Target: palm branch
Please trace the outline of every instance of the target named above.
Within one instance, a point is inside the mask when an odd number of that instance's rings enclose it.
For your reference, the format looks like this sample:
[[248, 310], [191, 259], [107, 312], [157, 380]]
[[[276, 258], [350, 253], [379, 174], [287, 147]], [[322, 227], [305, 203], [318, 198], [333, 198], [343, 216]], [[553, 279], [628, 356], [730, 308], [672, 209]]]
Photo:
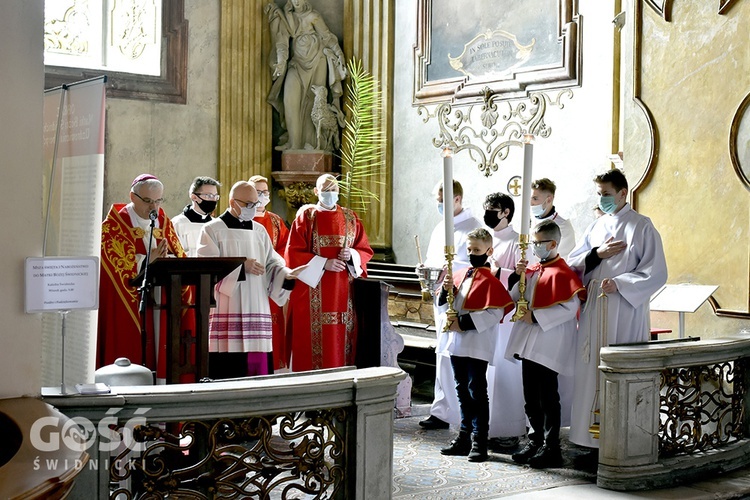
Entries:
[[362, 214], [366, 213], [371, 199], [379, 201], [378, 195], [369, 188], [383, 184], [385, 136], [382, 127], [382, 104], [381, 93], [378, 83], [374, 77], [364, 69], [360, 60], [350, 60], [348, 64], [349, 80], [347, 87], [349, 98], [345, 105], [347, 117], [343, 136], [341, 153], [343, 178], [339, 184], [344, 205]]

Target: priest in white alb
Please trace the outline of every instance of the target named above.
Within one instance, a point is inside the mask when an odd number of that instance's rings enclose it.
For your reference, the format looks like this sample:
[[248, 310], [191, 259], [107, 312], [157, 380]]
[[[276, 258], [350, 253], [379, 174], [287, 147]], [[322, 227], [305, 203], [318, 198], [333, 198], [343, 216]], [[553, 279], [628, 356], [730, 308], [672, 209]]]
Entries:
[[249, 182], [241, 181], [232, 186], [229, 196], [229, 208], [220, 216], [203, 225], [197, 251], [198, 257], [245, 257], [244, 280], [239, 280], [239, 268], [219, 282], [215, 288], [216, 307], [212, 309], [209, 319], [209, 377], [214, 378], [227, 378], [266, 374], [272, 371], [272, 322], [268, 297], [281, 306], [285, 304], [295, 283], [296, 276], [305, 266], [292, 270], [286, 267], [283, 258], [274, 250], [270, 237], [262, 225], [253, 221], [255, 210], [259, 203], [256, 189]]
[[[597, 376], [600, 347], [609, 345], [648, 341], [650, 335], [649, 298], [667, 282], [667, 266], [660, 236], [649, 218], [635, 212], [627, 202], [628, 184], [621, 170], [612, 169], [594, 179], [599, 197], [599, 207], [605, 214], [592, 223], [568, 258], [568, 264], [582, 276], [588, 297], [580, 318], [577, 342], [574, 393], [569, 441], [582, 446], [598, 449], [599, 443], [589, 431], [592, 425], [601, 421], [595, 410], [605, 411], [597, 395], [599, 377]], [[605, 320], [606, 331], [600, 331], [600, 313]], [[602, 291], [607, 298], [600, 297]]]

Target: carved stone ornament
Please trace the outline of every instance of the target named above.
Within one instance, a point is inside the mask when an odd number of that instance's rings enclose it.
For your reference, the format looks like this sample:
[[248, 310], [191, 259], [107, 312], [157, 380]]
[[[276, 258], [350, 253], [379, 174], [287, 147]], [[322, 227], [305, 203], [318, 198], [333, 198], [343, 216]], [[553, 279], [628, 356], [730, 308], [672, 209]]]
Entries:
[[569, 89], [560, 90], [554, 98], [542, 92], [530, 92], [528, 98], [515, 101], [501, 100], [501, 96], [492, 92], [489, 87], [485, 87], [482, 106], [472, 105], [467, 108], [455, 108], [449, 103], [441, 103], [432, 112], [424, 105], [418, 106], [418, 112], [425, 123], [433, 119], [438, 120], [439, 134], [433, 141], [433, 145], [439, 149], [451, 147], [455, 154], [467, 149], [472, 160], [476, 162], [479, 170], [487, 177], [498, 170], [498, 163], [506, 159], [512, 146], [522, 146], [524, 135], [530, 134], [536, 137], [547, 138], [551, 133], [551, 129], [544, 121], [546, 110], [549, 105], [555, 106], [560, 109], [564, 109], [563, 98], [572, 98], [573, 92]]

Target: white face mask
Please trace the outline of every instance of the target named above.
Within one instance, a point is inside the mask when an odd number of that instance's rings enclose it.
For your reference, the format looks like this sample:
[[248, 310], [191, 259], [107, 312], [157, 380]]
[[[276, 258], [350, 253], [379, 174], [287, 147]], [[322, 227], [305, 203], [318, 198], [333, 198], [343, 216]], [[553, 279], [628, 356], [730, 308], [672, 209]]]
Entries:
[[532, 244], [532, 252], [542, 261], [548, 259], [552, 251], [552, 250], [547, 248], [547, 244], [546, 243], [542, 245], [538, 245]]
[[240, 221], [252, 221], [256, 214], [256, 207], [242, 207], [241, 210], [239, 217], [238, 217]]
[[531, 208], [531, 212], [534, 217], [539, 217], [543, 215], [545, 211], [544, 204], [545, 203], [542, 203], [538, 205], [533, 205], [529, 208]]
[[270, 201], [270, 197], [264, 194], [260, 194], [262, 195], [259, 195], [259, 202], [261, 207], [265, 207]]
[[319, 193], [319, 199], [321, 204], [326, 207], [331, 207], [335, 206], [338, 200], [339, 193], [334, 191], [323, 191]]

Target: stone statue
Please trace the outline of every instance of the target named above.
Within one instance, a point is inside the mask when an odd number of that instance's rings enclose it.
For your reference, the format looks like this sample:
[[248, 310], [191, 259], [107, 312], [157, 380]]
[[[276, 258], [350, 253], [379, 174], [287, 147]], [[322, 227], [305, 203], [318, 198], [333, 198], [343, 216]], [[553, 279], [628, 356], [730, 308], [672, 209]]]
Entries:
[[[267, 100], [279, 112], [282, 127], [287, 131], [280, 139], [277, 150], [312, 150], [318, 147], [330, 152], [336, 140], [324, 140], [319, 144], [315, 122], [312, 116], [315, 97], [313, 86], [325, 87], [330, 101], [330, 110], [336, 117], [337, 127], [344, 127], [343, 114], [340, 107], [340, 98], [343, 92], [342, 82], [347, 76], [344, 57], [336, 36], [330, 32], [319, 13], [312, 9], [307, 0], [288, 0], [283, 11], [273, 3], [267, 4], [264, 10], [269, 22], [273, 46], [270, 59], [272, 71], [273, 84]], [[330, 124], [327, 112], [324, 127]], [[334, 131], [337, 139], [339, 131], [336, 127]]]

